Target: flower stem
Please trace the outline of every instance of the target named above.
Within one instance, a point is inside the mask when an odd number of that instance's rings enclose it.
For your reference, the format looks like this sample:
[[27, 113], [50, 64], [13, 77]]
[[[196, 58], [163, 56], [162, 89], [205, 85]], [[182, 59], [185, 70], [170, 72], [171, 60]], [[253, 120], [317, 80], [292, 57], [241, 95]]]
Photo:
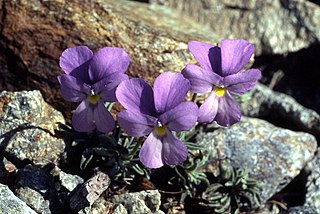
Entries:
[[142, 143], [142, 139], [144, 138], [141, 137], [139, 138], [138, 138], [137, 142], [134, 148], [133, 147], [133, 151], [132, 149], [129, 155], [130, 156], [134, 156], [137, 151]]

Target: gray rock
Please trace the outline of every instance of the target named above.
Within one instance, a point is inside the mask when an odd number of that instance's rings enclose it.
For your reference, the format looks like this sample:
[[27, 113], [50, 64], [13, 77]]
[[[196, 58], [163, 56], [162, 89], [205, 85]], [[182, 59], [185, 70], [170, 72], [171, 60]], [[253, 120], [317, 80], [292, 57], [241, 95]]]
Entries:
[[316, 210], [314, 207], [308, 206], [296, 206], [298, 207], [293, 207], [289, 208], [287, 214], [318, 214], [317, 208]]
[[96, 214], [103, 213], [122, 214], [126, 214], [128, 213], [124, 206], [121, 204], [114, 204], [108, 201], [107, 202], [104, 198], [100, 198], [96, 200], [93, 205], [84, 209], [79, 211], [78, 213], [81, 214]]
[[37, 211], [43, 213], [50, 213], [50, 209], [53, 213], [54, 212], [58, 211], [61, 207], [58, 201], [58, 195], [55, 186], [53, 178], [50, 174], [38, 167], [30, 165], [28, 165], [23, 168], [17, 172], [15, 191], [16, 195], [22, 200]]
[[306, 0], [287, 0], [277, 1], [269, 0], [265, 1], [245, 0], [239, 0], [235, 1], [231, 0], [203, 0], [199, 1], [187, 0], [182, 1], [170, 0], [150, 0], [154, 3], [159, 3], [177, 9], [182, 12], [184, 16], [188, 15], [193, 17], [197, 21], [205, 25], [209, 25], [214, 33], [221, 39], [226, 38], [244, 38], [256, 44], [256, 53], [272, 53], [281, 54], [289, 52], [293, 52], [306, 47], [320, 39], [320, 34], [319, 30], [320, 24], [320, 9], [318, 5]]
[[310, 174], [307, 179], [307, 183], [306, 187], [307, 189], [305, 206], [311, 206], [315, 207], [318, 211], [320, 214], [320, 148], [318, 148], [317, 154], [313, 159], [313, 160], [308, 163], [306, 169]]
[[58, 139], [53, 135], [58, 128], [58, 122], [65, 123], [65, 121], [61, 113], [54, 109], [44, 101], [40, 92], [36, 91], [8, 92], [5, 91], [0, 93], [0, 114], [1, 118], [0, 123], [0, 148], [3, 148], [7, 152], [20, 160], [30, 159], [35, 164], [44, 166], [49, 163], [57, 163], [60, 155], [64, 150], [65, 145], [62, 139]]
[[36, 214], [36, 212], [26, 205], [27, 204], [14, 195], [8, 187], [2, 184], [0, 184], [0, 213], [5, 214], [21, 213], [26, 214]]
[[247, 213], [248, 214], [277, 214], [281, 213], [279, 207], [277, 205], [268, 203], [266, 204], [264, 204], [260, 206], [258, 210], [254, 210]]
[[[222, 154], [230, 158], [234, 166], [240, 168], [246, 168], [253, 178], [259, 181], [262, 189], [261, 197], [263, 203], [289, 183], [294, 177], [298, 175], [300, 171], [305, 165], [314, 155], [317, 145], [315, 138], [310, 134], [299, 132], [295, 132], [285, 129], [279, 128], [265, 121], [258, 119], [243, 117], [240, 122], [228, 128], [220, 128], [212, 132], [204, 133], [200, 133], [197, 137], [197, 142], [207, 148], [207, 152], [213, 156], [213, 159], [218, 158], [215, 156], [217, 148], [221, 149]], [[215, 173], [214, 168], [210, 167], [211, 171]]]
[[278, 120], [284, 121], [291, 126], [294, 125], [300, 129], [307, 132], [316, 134], [320, 134], [320, 116], [314, 111], [304, 107], [298, 103], [295, 99], [285, 94], [273, 91], [266, 86], [261, 84], [257, 84], [251, 95], [250, 100], [244, 102], [240, 102], [240, 107], [243, 115], [252, 117], [267, 118], [272, 118]]
[[100, 196], [109, 186], [111, 184], [111, 180], [108, 175], [100, 171], [97, 171], [93, 177], [89, 179], [83, 184], [76, 188], [72, 194], [73, 194], [70, 200], [70, 207], [75, 210], [79, 210], [89, 206], [89, 207], [93, 205], [94, 203]]
[[59, 174], [60, 179], [61, 183], [62, 187], [63, 186], [71, 192], [72, 191], [80, 184], [84, 182], [84, 181], [81, 177], [77, 175], [73, 175], [66, 173], [62, 171]]
[[164, 213], [160, 210], [159, 210], [161, 203], [161, 196], [158, 190], [146, 190], [148, 191], [144, 191], [132, 193], [128, 193], [120, 195], [115, 195], [110, 198], [111, 202], [116, 204], [119, 203], [123, 205], [127, 209], [128, 213], [137, 214]]
[[17, 189], [16, 188], [15, 192], [17, 196], [18, 197], [27, 204], [38, 213], [46, 214], [50, 214], [51, 212], [49, 208], [50, 205], [49, 200], [45, 200], [43, 196], [38, 192], [28, 187], [22, 187]]

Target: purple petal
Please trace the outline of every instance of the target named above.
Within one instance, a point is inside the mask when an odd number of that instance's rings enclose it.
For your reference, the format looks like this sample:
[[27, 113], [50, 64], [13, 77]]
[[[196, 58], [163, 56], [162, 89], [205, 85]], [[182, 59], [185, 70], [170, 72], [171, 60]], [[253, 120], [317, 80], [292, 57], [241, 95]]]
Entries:
[[121, 104], [123, 106], [127, 109], [133, 112], [136, 112], [151, 115], [155, 115], [156, 113], [154, 105], [154, 100], [153, 91], [151, 87], [142, 79], [137, 78], [133, 78], [133, 79], [123, 81], [117, 88], [116, 93], [116, 97], [117, 99]]
[[127, 110], [123, 110], [118, 114], [117, 119], [120, 125], [129, 136], [140, 137], [140, 136], [144, 136], [150, 133], [153, 129], [157, 122], [157, 118], [144, 114], [136, 112], [132, 112]]
[[195, 103], [191, 102], [183, 102], [174, 108], [166, 112], [159, 117], [161, 123], [167, 126], [169, 130], [176, 131], [186, 131], [193, 127], [193, 125], [197, 122], [198, 114], [198, 108]]
[[190, 90], [194, 93], [206, 93], [212, 90], [213, 85], [221, 85], [222, 83], [222, 78], [217, 74], [209, 70], [204, 69], [196, 65], [188, 64], [182, 71], [183, 76], [189, 80], [191, 84], [191, 86]]
[[166, 136], [163, 138], [162, 147], [162, 160], [164, 164], [171, 165], [176, 165], [181, 163], [185, 161], [187, 157], [188, 153], [187, 147], [175, 136], [170, 132], [168, 132]]
[[154, 83], [154, 97], [155, 107], [158, 113], [160, 114], [166, 112], [180, 104], [186, 95], [190, 87], [190, 83], [189, 80], [185, 79], [180, 73], [169, 72], [165, 72], [165, 73], [160, 74], [156, 79]]
[[110, 77], [104, 78], [92, 86], [96, 93], [98, 93], [101, 99], [108, 102], [113, 102], [117, 101], [115, 94], [116, 89], [121, 82], [128, 79], [128, 77], [126, 74], [120, 73], [115, 73], [108, 76]]
[[188, 44], [189, 49], [192, 54], [198, 62], [202, 68], [206, 69], [204, 70], [212, 71], [218, 74], [221, 74], [221, 52], [220, 47], [214, 46], [214, 45], [202, 42], [194, 41], [190, 41]]
[[204, 103], [200, 106], [199, 111], [198, 123], [211, 123], [214, 119], [217, 113], [218, 109], [218, 99], [219, 99], [215, 94], [214, 92], [211, 92], [209, 96], [205, 99]]
[[59, 61], [60, 66], [65, 73], [68, 74], [69, 74], [75, 69], [89, 60], [93, 57], [93, 53], [92, 52], [88, 47], [84, 46], [77, 46], [75, 47], [66, 49], [62, 54], [60, 58], [60, 63]]
[[77, 79], [79, 79], [85, 83], [90, 84], [91, 84], [91, 82], [89, 78], [89, 74], [88, 73], [90, 60], [86, 62], [73, 70], [69, 75], [75, 77]]
[[162, 147], [163, 145], [160, 138], [156, 137], [156, 136], [152, 131], [143, 144], [140, 150], [139, 155], [140, 160], [144, 166], [145, 166], [149, 168], [159, 168], [164, 165], [162, 159]]
[[261, 71], [257, 69], [250, 69], [243, 72], [235, 73], [237, 74], [230, 75], [224, 78], [224, 84], [227, 88], [230, 93], [234, 95], [240, 95], [245, 93], [253, 89], [257, 82], [261, 77]]
[[222, 68], [222, 76], [226, 76], [237, 73], [246, 65], [247, 65], [250, 59], [254, 52], [254, 45], [250, 43], [245, 40], [240, 39], [238, 40], [231, 40], [227, 39], [229, 40], [222, 40], [221, 42], [221, 46]]
[[214, 120], [220, 125], [223, 126], [230, 126], [240, 121], [241, 115], [241, 113], [239, 107], [238, 108], [237, 104], [229, 93], [230, 92], [226, 91], [225, 95], [219, 99], [219, 105], [217, 114]]
[[63, 98], [68, 101], [73, 102], [79, 102], [86, 99], [88, 93], [89, 95], [90, 91], [90, 86], [86, 84], [80, 80], [73, 77], [69, 75], [63, 74], [62, 74], [58, 76], [58, 80], [60, 84], [61, 88], [61, 93]]
[[115, 121], [114, 119], [110, 113], [104, 105], [104, 104], [102, 100], [99, 100], [97, 106], [95, 106], [94, 110], [94, 114], [93, 116], [94, 122], [98, 130], [101, 132], [107, 133], [114, 129]]
[[100, 49], [94, 56], [91, 61], [89, 67], [89, 76], [91, 81], [96, 82], [97, 82], [106, 77], [114, 73], [124, 73], [127, 69], [129, 65], [130, 61], [128, 54], [121, 48], [110, 47], [107, 47]]
[[92, 105], [91, 107], [87, 100], [83, 100], [85, 101], [82, 101], [73, 114], [72, 119], [72, 124], [75, 130], [79, 132], [89, 132], [95, 129], [95, 125], [93, 121], [94, 115]]

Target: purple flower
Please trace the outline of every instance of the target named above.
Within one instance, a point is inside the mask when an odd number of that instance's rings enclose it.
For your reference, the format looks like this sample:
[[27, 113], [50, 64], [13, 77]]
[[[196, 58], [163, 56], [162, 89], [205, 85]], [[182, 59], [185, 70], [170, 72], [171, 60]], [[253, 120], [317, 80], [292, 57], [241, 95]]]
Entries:
[[93, 130], [96, 128], [102, 132], [110, 132], [114, 127], [115, 121], [111, 114], [104, 106], [104, 102], [116, 102], [115, 91], [120, 82], [129, 78], [124, 73], [128, 67], [130, 58], [122, 48], [106, 47], [101, 49], [94, 55], [92, 51], [86, 46], [79, 46], [67, 49], [66, 49], [62, 54], [60, 58], [60, 66], [63, 70], [64, 74], [59, 75], [58, 78], [61, 88], [61, 92], [64, 99], [71, 102], [81, 102], [75, 111], [72, 117], [72, 123], [75, 130], [83, 132], [88, 132]]
[[177, 137], [173, 135], [172, 131], [179, 132], [189, 130], [197, 122], [198, 108], [193, 102], [182, 102], [190, 87], [190, 82], [180, 74], [171, 72], [165, 72], [157, 77], [154, 83], [154, 90], [142, 79], [137, 78], [124, 81], [119, 85], [116, 91], [117, 100], [127, 109], [122, 111], [118, 115], [117, 120], [128, 135], [138, 137], [148, 135], [148, 136], [141, 149], [139, 155], [141, 161], [146, 167], [153, 168], [159, 168], [165, 164], [170, 165], [175, 165], [183, 162], [187, 157], [188, 152], [186, 147]]
[[182, 73], [184, 77], [190, 80], [191, 86], [191, 91], [195, 93], [206, 93], [211, 92], [199, 109], [199, 115], [198, 122], [205, 123], [215, 121], [222, 126], [230, 126], [239, 121], [241, 116], [240, 110], [233, 98], [232, 95], [241, 95], [253, 89], [261, 75], [260, 69], [250, 69], [245, 71], [241, 71], [249, 61], [254, 52], [254, 45], [244, 40], [231, 40], [227, 39], [221, 41], [220, 47], [205, 43], [196, 41], [189, 42], [188, 46], [190, 51], [198, 62], [201, 67], [189, 63], [183, 70]]

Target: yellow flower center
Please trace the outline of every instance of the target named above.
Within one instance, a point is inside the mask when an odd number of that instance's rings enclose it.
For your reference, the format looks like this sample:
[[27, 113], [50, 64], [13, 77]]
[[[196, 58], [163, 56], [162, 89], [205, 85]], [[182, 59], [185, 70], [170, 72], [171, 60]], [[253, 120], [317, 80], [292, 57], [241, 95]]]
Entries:
[[163, 136], [166, 134], [167, 130], [166, 126], [156, 126], [154, 129], [154, 130], [157, 135], [158, 136], [162, 137]]
[[222, 97], [225, 93], [226, 89], [222, 87], [215, 86], [214, 90], [215, 94], [219, 97]]
[[90, 95], [87, 97], [88, 101], [92, 104], [96, 104], [97, 103], [99, 99], [99, 95], [95, 95], [97, 94], [93, 95]]

